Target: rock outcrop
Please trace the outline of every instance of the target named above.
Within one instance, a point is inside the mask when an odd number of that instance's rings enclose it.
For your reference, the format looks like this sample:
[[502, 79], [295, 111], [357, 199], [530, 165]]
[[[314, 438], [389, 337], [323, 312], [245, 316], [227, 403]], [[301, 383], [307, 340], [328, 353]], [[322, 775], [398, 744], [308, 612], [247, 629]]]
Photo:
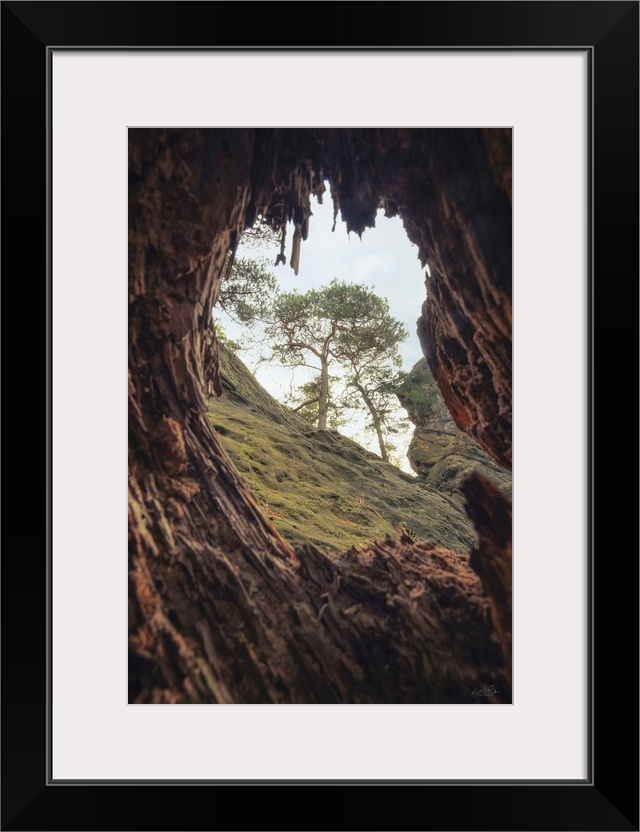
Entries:
[[402, 407], [406, 410], [410, 421], [419, 429], [455, 435], [461, 433], [448, 409], [432, 374], [424, 358], [422, 358], [413, 366], [400, 387], [395, 391]]
[[469, 436], [461, 432], [453, 420], [425, 360], [421, 358], [408, 374], [404, 383], [397, 391], [398, 398], [415, 427], [414, 434], [408, 450], [408, 458], [412, 468], [424, 482], [441, 492], [461, 495], [464, 481], [473, 470], [480, 473], [496, 483], [504, 495], [511, 496], [511, 474], [499, 465]]

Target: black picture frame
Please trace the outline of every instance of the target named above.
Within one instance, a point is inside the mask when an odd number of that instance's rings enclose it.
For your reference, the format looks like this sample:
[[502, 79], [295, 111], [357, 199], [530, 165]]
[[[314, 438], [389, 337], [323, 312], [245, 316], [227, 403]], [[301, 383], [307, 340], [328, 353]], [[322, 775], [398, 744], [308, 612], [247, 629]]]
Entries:
[[[301, 21], [299, 4], [180, 2], [2, 2], [4, 288], [23, 328], [15, 349], [22, 357], [8, 371], [7, 413], [12, 439], [21, 436], [28, 461], [47, 462], [47, 478], [36, 478], [34, 464], [12, 463], [9, 494], [17, 499], [16, 513], [6, 513], [3, 582], [2, 830], [243, 829], [638, 830], [638, 781], [637, 752], [637, 495], [629, 493], [622, 475], [628, 466], [635, 472], [637, 430], [638, 232], [638, 2], [463, 2], [306, 4], [297, 42], [288, 47], [285, 25], [290, 15]], [[585, 49], [590, 55], [591, 111], [589, 207], [591, 227], [590, 298], [590, 516], [589, 559], [591, 688], [588, 779], [583, 782], [337, 782], [186, 783], [164, 782], [57, 783], [49, 779], [50, 636], [49, 613], [50, 526], [22, 519], [25, 509], [44, 520], [44, 483], [50, 501], [51, 459], [34, 393], [46, 390], [46, 413], [50, 415], [51, 356], [48, 203], [49, 62], [52, 48], [237, 48], [246, 48], [407, 48]], [[553, 679], [540, 679], [541, 696], [553, 696]], [[632, 753], [621, 760], [618, 749], [630, 745]], [[37, 350], [24, 371], [31, 342]], [[491, 755], [491, 748], [478, 748], [478, 756]], [[595, 451], [596, 428], [601, 441]]]

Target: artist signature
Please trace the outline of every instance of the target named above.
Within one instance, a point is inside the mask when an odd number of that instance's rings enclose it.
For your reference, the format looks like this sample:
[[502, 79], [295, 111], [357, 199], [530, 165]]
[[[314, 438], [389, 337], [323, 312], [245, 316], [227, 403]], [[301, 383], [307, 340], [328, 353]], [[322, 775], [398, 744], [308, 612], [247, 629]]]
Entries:
[[498, 693], [497, 689], [491, 684], [487, 689], [474, 689], [471, 693], [471, 695], [478, 696], [488, 696], [497, 695]]

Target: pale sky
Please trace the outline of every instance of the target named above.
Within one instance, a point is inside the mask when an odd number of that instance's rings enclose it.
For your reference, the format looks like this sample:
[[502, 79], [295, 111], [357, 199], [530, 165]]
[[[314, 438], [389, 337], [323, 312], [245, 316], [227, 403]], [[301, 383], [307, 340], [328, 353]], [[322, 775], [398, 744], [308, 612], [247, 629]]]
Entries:
[[[418, 249], [409, 240], [399, 217], [388, 219], [380, 210], [374, 228], [365, 230], [361, 239], [355, 234], [349, 235], [339, 215], [335, 232], [331, 232], [333, 221], [333, 205], [327, 192], [322, 206], [313, 199], [308, 239], [301, 244], [299, 275], [295, 276], [289, 264], [293, 227], [288, 228], [285, 252], [288, 264], [269, 267], [284, 292], [296, 289], [301, 292], [327, 285], [333, 278], [368, 285], [388, 300], [391, 314], [407, 326], [409, 337], [400, 347], [404, 370], [408, 370], [423, 356], [416, 332], [416, 324], [426, 294], [424, 273], [418, 259]], [[283, 400], [289, 391], [292, 380], [295, 386], [313, 376], [313, 372], [296, 369], [293, 376], [290, 368], [256, 363], [256, 356], [240, 351], [240, 356], [263, 386], [277, 399]], [[379, 452], [375, 437], [364, 435], [361, 422], [341, 428], [341, 432], [375, 452]], [[214, 317], [220, 319], [227, 335], [235, 341], [243, 331], [219, 309], [214, 307]], [[239, 247], [237, 256], [264, 257], [274, 262], [278, 250], [250, 248], [244, 251]], [[399, 447], [396, 456], [402, 456], [404, 470], [410, 470], [404, 455], [412, 433], [412, 427], [403, 438], [398, 435], [389, 438]]]

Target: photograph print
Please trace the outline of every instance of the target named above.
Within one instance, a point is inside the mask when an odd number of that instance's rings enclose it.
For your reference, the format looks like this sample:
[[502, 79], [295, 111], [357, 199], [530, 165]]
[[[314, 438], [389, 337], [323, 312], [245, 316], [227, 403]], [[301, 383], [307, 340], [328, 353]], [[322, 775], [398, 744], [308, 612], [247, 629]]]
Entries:
[[128, 439], [128, 703], [140, 704], [511, 704], [512, 638], [512, 132], [510, 128], [128, 128]]

